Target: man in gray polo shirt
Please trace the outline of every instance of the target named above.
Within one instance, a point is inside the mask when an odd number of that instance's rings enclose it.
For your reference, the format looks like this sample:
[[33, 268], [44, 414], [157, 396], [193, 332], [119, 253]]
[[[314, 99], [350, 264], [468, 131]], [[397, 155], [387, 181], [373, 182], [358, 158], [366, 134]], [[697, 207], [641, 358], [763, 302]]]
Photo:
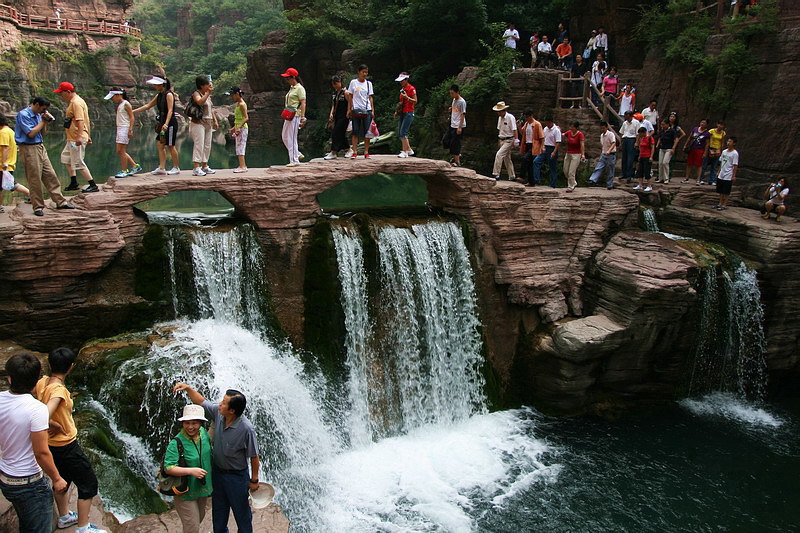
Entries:
[[[260, 465], [255, 430], [243, 413], [246, 406], [246, 398], [241, 392], [234, 390], [227, 390], [222, 400], [217, 404], [212, 403], [188, 385], [180, 382], [173, 387], [173, 392], [185, 391], [193, 403], [203, 407], [207, 417], [214, 420], [213, 453], [213, 468], [212, 519], [214, 533], [228, 533], [227, 522], [232, 509], [239, 533], [252, 533], [252, 513], [248, 502], [249, 490], [258, 490], [258, 478]], [[248, 459], [250, 464], [250, 475], [247, 467]]]

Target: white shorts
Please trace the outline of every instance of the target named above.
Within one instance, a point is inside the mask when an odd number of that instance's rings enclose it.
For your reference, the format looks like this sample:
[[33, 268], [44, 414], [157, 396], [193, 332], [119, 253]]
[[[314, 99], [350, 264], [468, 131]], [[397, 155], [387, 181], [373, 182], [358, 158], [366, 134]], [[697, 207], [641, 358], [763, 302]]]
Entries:
[[242, 128], [238, 134], [235, 139], [235, 152], [237, 156], [243, 156], [245, 155], [247, 139], [248, 139], [248, 128]]
[[127, 145], [129, 142], [129, 127], [116, 127], [116, 144], [123, 144]]
[[85, 143], [81, 143], [80, 145], [76, 145], [74, 141], [67, 141], [61, 154], [61, 162], [64, 164], [71, 165], [75, 171], [87, 168], [84, 160], [85, 154]]

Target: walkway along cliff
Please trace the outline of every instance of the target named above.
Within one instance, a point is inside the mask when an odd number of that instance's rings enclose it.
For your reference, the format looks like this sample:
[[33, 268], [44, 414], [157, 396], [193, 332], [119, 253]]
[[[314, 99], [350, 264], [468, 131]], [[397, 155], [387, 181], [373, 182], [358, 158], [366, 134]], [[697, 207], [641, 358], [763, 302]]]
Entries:
[[[682, 394], [685, 374], [699, 332], [699, 279], [708, 268], [722, 269], [726, 260], [710, 245], [680, 241], [638, 230], [640, 198], [627, 192], [579, 188], [575, 192], [496, 181], [469, 170], [428, 159], [375, 156], [370, 160], [323, 162], [319, 159], [292, 169], [275, 167], [234, 175], [222, 170], [212, 177], [183, 177], [110, 179], [98, 194], [75, 198], [79, 210], [67, 214], [48, 209], [44, 217], [33, 217], [27, 204], [0, 218], [0, 275], [7, 293], [0, 306], [0, 335], [37, 350], [138, 329], [172, 315], [171, 296], [166, 293], [163, 238], [148, 229], [147, 219], [133, 204], [182, 190], [215, 190], [232, 203], [238, 214], [255, 225], [267, 265], [265, 275], [279, 325], [296, 346], [303, 346], [307, 318], [323, 311], [310, 306], [304, 292], [313, 235], [326, 221], [315, 197], [341, 182], [379, 172], [419, 175], [427, 182], [430, 206], [462, 218], [468, 230], [487, 357], [496, 380], [500, 404], [534, 403], [556, 411], [574, 413], [617, 407], [632, 402], [669, 400]], [[733, 208], [723, 215], [711, 209], [713, 192], [688, 194], [662, 192], [659, 217], [667, 230], [724, 245], [756, 266], [763, 290], [771, 386], [798, 378], [797, 327], [784, 313], [800, 288], [789, 273], [800, 261], [796, 223], [788, 220], [779, 225], [760, 219], [753, 210]]]

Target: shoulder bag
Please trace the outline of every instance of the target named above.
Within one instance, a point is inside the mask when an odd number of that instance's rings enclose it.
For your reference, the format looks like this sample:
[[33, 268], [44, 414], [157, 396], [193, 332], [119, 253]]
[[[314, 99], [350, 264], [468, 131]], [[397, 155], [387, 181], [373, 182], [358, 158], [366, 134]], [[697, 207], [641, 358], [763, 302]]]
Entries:
[[[159, 492], [166, 495], [172, 496], [184, 494], [188, 491], [188, 476], [173, 476], [168, 474], [165, 470], [163, 460], [157, 474], [157, 480]], [[183, 467], [187, 467], [186, 463], [183, 444], [180, 438], [176, 436], [173, 440], [175, 440], [177, 444], [179, 455], [178, 466]]]
[[194, 91], [190, 96], [188, 101], [185, 107], [185, 115], [190, 119], [194, 121], [199, 121], [203, 119], [204, 111], [203, 107], [199, 106], [194, 99]]

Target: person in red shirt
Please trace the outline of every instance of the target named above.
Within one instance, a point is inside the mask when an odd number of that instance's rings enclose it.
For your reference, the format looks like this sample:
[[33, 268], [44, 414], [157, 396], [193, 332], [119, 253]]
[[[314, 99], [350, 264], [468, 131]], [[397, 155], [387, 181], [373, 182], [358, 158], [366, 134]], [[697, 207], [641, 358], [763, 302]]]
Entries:
[[399, 82], [401, 86], [399, 96], [399, 100], [394, 117], [399, 119], [398, 131], [402, 146], [402, 148], [397, 157], [404, 158], [414, 155], [414, 151], [411, 149], [408, 137], [411, 124], [414, 119], [415, 104], [417, 103], [417, 96], [415, 88], [409, 82], [410, 75], [404, 71], [398, 75], [395, 81]]
[[[643, 190], [643, 192], [652, 192], [651, 181], [651, 170], [655, 141], [654, 136], [648, 135], [646, 127], [639, 127], [638, 132], [637, 139], [634, 146], [639, 149], [639, 162], [636, 175], [639, 181], [638, 185], [634, 187], [634, 190]], [[647, 182], [647, 186], [644, 185], [645, 179]]]
[[556, 47], [556, 54], [558, 58], [560, 68], [564, 70], [570, 71], [572, 67], [573, 60], [572, 53], [572, 48], [568, 37], [564, 37], [564, 41]]
[[579, 129], [580, 125], [578, 121], [572, 122], [571, 127], [563, 136], [566, 140], [567, 150], [563, 166], [563, 170], [568, 182], [568, 187], [567, 192], [571, 192], [577, 187], [576, 174], [579, 164], [586, 161], [585, 152], [585, 136]]

